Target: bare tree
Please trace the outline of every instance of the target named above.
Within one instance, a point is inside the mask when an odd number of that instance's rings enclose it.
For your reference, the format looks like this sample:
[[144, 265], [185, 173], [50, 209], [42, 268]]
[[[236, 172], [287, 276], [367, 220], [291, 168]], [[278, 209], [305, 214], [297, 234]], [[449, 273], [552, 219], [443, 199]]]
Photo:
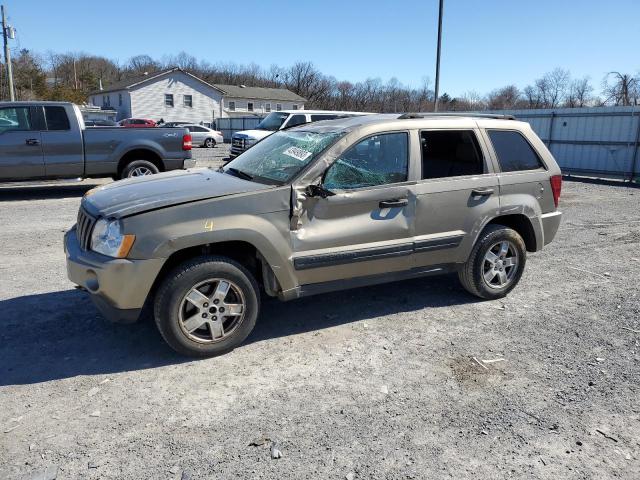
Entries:
[[[605, 77], [603, 81], [603, 88], [604, 102], [610, 104], [626, 106], [638, 104], [640, 99], [640, 78], [628, 74], [624, 74], [620, 72], [610, 72]], [[609, 83], [611, 79], [614, 83]]]
[[566, 106], [577, 108], [586, 106], [592, 99], [591, 94], [593, 92], [593, 88], [590, 84], [589, 77], [583, 77], [585, 78], [573, 80], [571, 83], [568, 95], [565, 102]]
[[509, 85], [496, 90], [495, 90], [487, 95], [486, 102], [487, 108], [491, 110], [499, 110], [516, 108], [521, 96], [519, 89], [514, 85]]

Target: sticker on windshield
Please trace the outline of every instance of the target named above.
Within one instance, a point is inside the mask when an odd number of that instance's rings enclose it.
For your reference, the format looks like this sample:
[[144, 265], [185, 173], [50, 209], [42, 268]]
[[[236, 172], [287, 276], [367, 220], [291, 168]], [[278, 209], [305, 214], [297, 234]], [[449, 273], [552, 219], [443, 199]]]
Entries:
[[311, 154], [313, 153], [300, 148], [292, 146], [282, 153], [286, 155], [296, 159], [300, 161], [306, 160], [309, 156], [313, 155]]

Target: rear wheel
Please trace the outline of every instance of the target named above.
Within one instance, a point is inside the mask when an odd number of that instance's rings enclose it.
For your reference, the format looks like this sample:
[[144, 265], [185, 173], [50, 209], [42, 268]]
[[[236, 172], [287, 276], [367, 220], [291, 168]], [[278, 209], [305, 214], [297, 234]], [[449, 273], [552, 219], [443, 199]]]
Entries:
[[130, 178], [151, 175], [160, 172], [157, 166], [151, 162], [147, 160], [134, 160], [126, 165], [122, 171], [120, 178], [122, 179], [126, 178]]
[[204, 144], [206, 148], [211, 148], [215, 147], [216, 143], [214, 139], [212, 138], [207, 138]]
[[459, 278], [464, 288], [474, 295], [486, 299], [495, 299], [504, 297], [516, 286], [522, 275], [526, 261], [526, 248], [522, 237], [514, 230], [502, 225], [489, 225], [482, 233], [475, 245], [468, 260], [461, 268], [459, 272]]
[[225, 257], [212, 256], [194, 258], [180, 265], [164, 279], [156, 295], [154, 305], [154, 315], [157, 326], [164, 339], [174, 350], [184, 355], [202, 357], [219, 355], [229, 351], [241, 344], [253, 329], [259, 312], [259, 287], [251, 273], [238, 263]]

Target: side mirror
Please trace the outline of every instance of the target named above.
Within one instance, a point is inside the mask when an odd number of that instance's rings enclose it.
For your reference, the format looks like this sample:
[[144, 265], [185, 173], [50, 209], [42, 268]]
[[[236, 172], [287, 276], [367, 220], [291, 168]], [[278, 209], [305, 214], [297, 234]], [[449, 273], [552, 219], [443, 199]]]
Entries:
[[305, 188], [305, 192], [306, 196], [311, 197], [315, 197], [326, 198], [336, 194], [328, 190], [321, 185], [310, 184]]

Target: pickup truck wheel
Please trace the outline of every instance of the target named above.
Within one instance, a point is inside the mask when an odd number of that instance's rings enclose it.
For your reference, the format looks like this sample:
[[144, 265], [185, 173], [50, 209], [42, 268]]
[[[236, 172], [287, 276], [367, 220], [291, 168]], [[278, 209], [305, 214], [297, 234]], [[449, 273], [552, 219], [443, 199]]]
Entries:
[[214, 139], [212, 138], [207, 138], [204, 144], [206, 148], [214, 148], [216, 145], [216, 143]]
[[204, 256], [187, 261], [179, 266], [165, 277], [155, 297], [154, 306], [154, 315], [157, 326], [165, 341], [178, 353], [189, 356], [202, 357], [216, 356], [228, 352], [242, 343], [254, 328], [259, 311], [259, 287], [251, 273], [238, 263], [228, 258], [219, 256]]
[[458, 273], [460, 281], [465, 289], [474, 295], [486, 299], [495, 299], [504, 297], [516, 286], [522, 275], [526, 261], [526, 248], [522, 237], [514, 230], [502, 225], [489, 225], [481, 234], [474, 247], [468, 260], [461, 268]]
[[123, 170], [121, 174], [121, 179], [134, 177], [145, 176], [155, 174], [159, 172], [158, 166], [147, 160], [134, 160], [126, 165]]

